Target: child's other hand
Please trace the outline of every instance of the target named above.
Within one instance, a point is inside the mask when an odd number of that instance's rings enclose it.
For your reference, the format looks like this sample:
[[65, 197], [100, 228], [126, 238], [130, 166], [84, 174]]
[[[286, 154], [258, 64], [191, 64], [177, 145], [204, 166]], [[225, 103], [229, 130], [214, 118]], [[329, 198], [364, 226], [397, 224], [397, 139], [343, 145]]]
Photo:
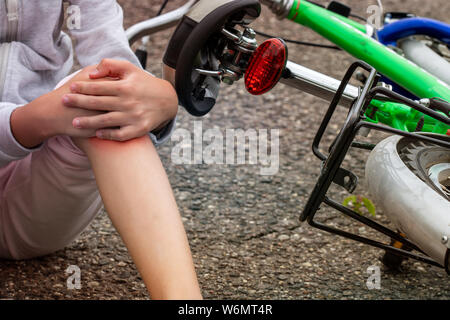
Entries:
[[[157, 78], [128, 62], [108, 59], [104, 59], [98, 66], [96, 70], [89, 75], [91, 80], [97, 79], [97, 81], [75, 81], [70, 85], [71, 93], [64, 96], [64, 106], [96, 111], [102, 111], [106, 113], [94, 116], [73, 118], [73, 127], [80, 129], [96, 130], [97, 138], [120, 141], [124, 141], [144, 136], [150, 131], [161, 128], [176, 116], [178, 108], [178, 101], [175, 91], [170, 83]], [[111, 82], [111, 77], [117, 80]], [[98, 79], [109, 78], [102, 81]]]
[[44, 137], [46, 139], [56, 135], [67, 135], [73, 137], [87, 138], [96, 136], [95, 130], [79, 129], [74, 128], [72, 124], [74, 118], [81, 117], [90, 117], [104, 114], [102, 112], [77, 108], [69, 108], [64, 105], [63, 97], [71, 92], [70, 90], [70, 86], [73, 82], [80, 81], [90, 81], [89, 74], [96, 70], [95, 66], [91, 66], [83, 69], [61, 86], [58, 88], [40, 97], [31, 103], [37, 105], [29, 108], [31, 111], [38, 114], [33, 115], [36, 119], [36, 125], [40, 127]]

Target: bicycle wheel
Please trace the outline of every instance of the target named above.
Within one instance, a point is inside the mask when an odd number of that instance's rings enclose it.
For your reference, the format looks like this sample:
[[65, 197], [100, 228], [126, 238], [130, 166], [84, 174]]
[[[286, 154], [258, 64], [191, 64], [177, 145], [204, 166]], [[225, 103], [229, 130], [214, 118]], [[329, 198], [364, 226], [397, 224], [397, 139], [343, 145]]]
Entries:
[[[449, 197], [450, 183], [450, 149], [430, 144], [424, 143], [413, 138], [404, 138], [397, 136], [393, 136], [378, 144], [369, 157], [366, 168], [366, 178], [370, 192], [379, 206], [405, 237], [415, 244], [428, 255], [443, 266], [448, 267], [448, 254], [450, 250], [442, 239], [450, 235], [450, 201]], [[398, 268], [403, 259], [395, 259], [388, 253], [383, 262], [389, 267]], [[450, 137], [431, 135], [435, 138], [450, 141]]]
[[403, 141], [400, 156], [403, 161], [414, 174], [443, 197], [450, 201], [450, 150], [439, 146], [410, 139]]

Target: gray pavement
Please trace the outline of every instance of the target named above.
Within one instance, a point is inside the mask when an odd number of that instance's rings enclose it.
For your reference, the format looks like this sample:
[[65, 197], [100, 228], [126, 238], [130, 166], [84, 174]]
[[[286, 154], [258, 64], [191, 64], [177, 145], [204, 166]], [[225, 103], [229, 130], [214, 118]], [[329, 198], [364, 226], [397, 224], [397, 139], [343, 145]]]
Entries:
[[[311, 153], [312, 140], [327, 106], [323, 101], [282, 85], [277, 86], [272, 92], [260, 97], [247, 95], [242, 82], [222, 91], [220, 100], [213, 112], [202, 120], [204, 130], [211, 128], [226, 129], [280, 129], [280, 165], [278, 174], [269, 177], [259, 175], [259, 166], [241, 165], [175, 165], [171, 160], [171, 152], [176, 143], [172, 141], [160, 148], [160, 153], [171, 181], [189, 238], [199, 279], [205, 299], [450, 299], [449, 278], [443, 270], [412, 261], [405, 261], [402, 273], [393, 273], [384, 269], [379, 261], [381, 251], [368, 246], [321, 232], [299, 222], [299, 215], [315, 183], [319, 170], [320, 163]], [[29, 299], [148, 299], [145, 288], [122, 243], [105, 212], [69, 247], [50, 256], [22, 262], [0, 261], [0, 298]], [[301, 64], [340, 79], [354, 59], [342, 52], [289, 45], [290, 59]], [[279, 21], [264, 8], [262, 17], [255, 25], [256, 29], [287, 38], [328, 43], [312, 32], [287, 21]], [[412, 0], [396, 1], [391, 0], [383, 2], [388, 10], [408, 11], [449, 22], [450, 3], [446, 0]], [[119, 0], [124, 7], [127, 26], [152, 16], [158, 11], [160, 1]], [[370, 232], [368, 228], [341, 217], [330, 209], [324, 208], [320, 214], [328, 223], [381, 240], [387, 240]], [[171, 30], [153, 36], [150, 51], [150, 71], [160, 75], [160, 62]], [[70, 265], [78, 265], [82, 272], [82, 290], [67, 290], [65, 269]], [[369, 276], [367, 269], [372, 266], [381, 266], [381, 290], [368, 290], [366, 283]], [[346, 165], [362, 175], [367, 154], [352, 152], [346, 161]], [[357, 14], [367, 16], [366, 7], [376, 1], [347, 1]], [[178, 126], [193, 131], [194, 119], [181, 109]], [[345, 115], [343, 111], [336, 118], [331, 131], [338, 131]], [[343, 200], [346, 194], [335, 187], [331, 192], [333, 197]], [[389, 223], [380, 210], [375, 218], [378, 222]], [[356, 194], [367, 194], [363, 178]], [[168, 6], [173, 7], [183, 1], [174, 0]], [[381, 139], [378, 135], [371, 140]]]

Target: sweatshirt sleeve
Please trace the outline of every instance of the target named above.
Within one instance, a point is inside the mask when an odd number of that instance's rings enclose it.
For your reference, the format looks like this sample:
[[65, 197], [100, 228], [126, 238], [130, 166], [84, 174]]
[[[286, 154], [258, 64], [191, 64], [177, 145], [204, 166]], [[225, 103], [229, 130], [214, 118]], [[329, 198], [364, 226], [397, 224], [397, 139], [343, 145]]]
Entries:
[[[130, 47], [123, 26], [123, 11], [116, 0], [71, 0], [69, 4], [78, 6], [80, 14], [80, 28], [71, 28], [70, 32], [75, 42], [75, 50], [78, 60], [82, 67], [93, 65], [100, 63], [102, 59], [106, 58], [129, 61], [137, 66], [141, 67], [140, 63]], [[166, 142], [173, 132], [176, 119], [173, 119], [168, 125], [157, 133], [150, 132], [149, 135], [156, 146]]]
[[33, 149], [29, 149], [22, 146], [15, 138], [11, 130], [10, 119], [12, 112], [17, 108], [21, 106], [9, 103], [0, 102], [0, 167], [5, 167], [8, 163], [25, 158], [28, 154], [34, 151], [39, 150], [41, 146]]
[[69, 28], [70, 33], [75, 41], [75, 50], [78, 60], [82, 67], [93, 65], [100, 63], [102, 59], [106, 58], [122, 60], [126, 60], [140, 67], [140, 63], [130, 48], [123, 26], [123, 11], [119, 4], [114, 0], [70, 0], [70, 4], [76, 6], [79, 10], [73, 11], [79, 13], [79, 24]]

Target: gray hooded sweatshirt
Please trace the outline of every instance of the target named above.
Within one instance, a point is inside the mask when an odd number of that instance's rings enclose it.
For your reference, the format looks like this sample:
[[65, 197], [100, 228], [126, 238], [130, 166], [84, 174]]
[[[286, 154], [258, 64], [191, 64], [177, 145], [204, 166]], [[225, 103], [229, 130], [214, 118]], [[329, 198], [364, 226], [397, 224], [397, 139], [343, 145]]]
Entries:
[[[129, 61], [138, 66], [140, 65], [130, 48], [123, 27], [123, 13], [121, 8], [115, 0], [0, 0], [0, 168], [11, 162], [24, 158], [31, 152], [39, 149], [27, 149], [18, 143], [11, 132], [10, 117], [13, 110], [18, 107], [28, 103], [42, 95], [53, 90], [56, 84], [69, 74], [73, 65], [73, 49], [82, 67], [98, 64], [103, 58], [109, 58]], [[176, 121], [172, 122], [156, 136], [150, 132], [150, 136], [155, 144], [159, 144], [168, 139]], [[73, 24], [68, 29], [76, 45], [72, 48], [72, 40], [67, 34], [61, 31], [64, 21], [64, 2], [68, 2], [70, 6], [68, 14]], [[78, 20], [73, 15], [79, 13]]]

